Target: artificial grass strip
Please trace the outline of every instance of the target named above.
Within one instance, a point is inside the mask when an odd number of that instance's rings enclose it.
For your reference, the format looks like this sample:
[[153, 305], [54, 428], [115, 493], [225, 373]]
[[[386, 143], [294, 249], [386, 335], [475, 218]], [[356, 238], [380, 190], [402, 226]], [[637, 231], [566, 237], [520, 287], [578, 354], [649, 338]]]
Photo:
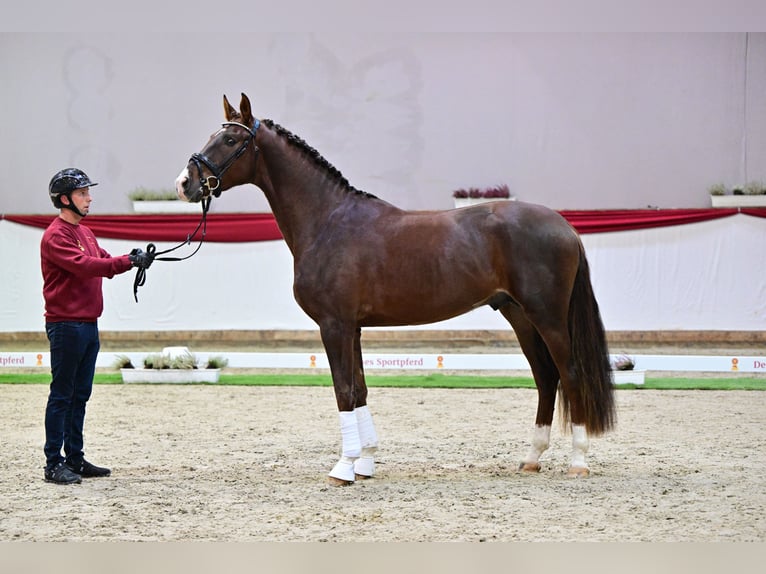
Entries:
[[[516, 388], [534, 388], [534, 380], [530, 377], [468, 376], [436, 373], [417, 375], [375, 375], [366, 377], [368, 387], [409, 388], [444, 388], [467, 389]], [[696, 377], [647, 378], [644, 385], [617, 385], [616, 390], [766, 390], [766, 379], [762, 378], [742, 376], [726, 378], [697, 378]], [[222, 373], [219, 382], [214, 384], [220, 386], [332, 386], [331, 377], [325, 374], [248, 374]], [[47, 373], [0, 373], [0, 384], [50, 384], [50, 374]], [[122, 384], [121, 373], [96, 373], [95, 384]]]

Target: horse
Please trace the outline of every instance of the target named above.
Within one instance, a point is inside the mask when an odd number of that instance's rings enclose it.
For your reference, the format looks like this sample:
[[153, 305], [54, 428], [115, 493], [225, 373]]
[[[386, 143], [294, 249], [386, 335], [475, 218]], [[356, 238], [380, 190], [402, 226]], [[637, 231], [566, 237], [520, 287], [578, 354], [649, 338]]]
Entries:
[[254, 118], [249, 98], [242, 92], [238, 111], [223, 97], [225, 123], [213, 133], [200, 152], [194, 153], [174, 183], [180, 200], [200, 202], [238, 185], [253, 184], [263, 191], [294, 260], [294, 300], [317, 325], [328, 360], [339, 416], [342, 452], [326, 479], [333, 485], [347, 485], [374, 476], [378, 436], [368, 404], [361, 343], [362, 328], [428, 324], [451, 318], [488, 304], [509, 322], [529, 363], [537, 389], [538, 402], [531, 446], [519, 465], [519, 473], [541, 472], [540, 457], [548, 447], [557, 393], [564, 428], [573, 438], [567, 477], [586, 477], [590, 472], [586, 459], [590, 436], [600, 436], [615, 427], [616, 419], [612, 377], [605, 331], [591, 283], [588, 261], [578, 233], [558, 212], [543, 206], [519, 201], [501, 201], [448, 210], [406, 211], [355, 187], [315, 149], [273, 120]]

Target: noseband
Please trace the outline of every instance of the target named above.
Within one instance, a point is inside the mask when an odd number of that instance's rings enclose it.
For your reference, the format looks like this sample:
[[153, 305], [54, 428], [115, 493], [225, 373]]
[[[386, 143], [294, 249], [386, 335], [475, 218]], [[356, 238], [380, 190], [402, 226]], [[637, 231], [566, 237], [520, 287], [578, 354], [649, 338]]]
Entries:
[[[222, 127], [233, 125], [241, 127], [248, 131], [249, 137], [244, 140], [237, 150], [220, 166], [201, 152], [192, 154], [189, 162], [194, 164], [199, 174], [200, 180], [200, 189], [204, 198], [210, 197], [211, 193], [216, 197], [220, 197], [221, 192], [219, 189], [221, 179], [225, 173], [231, 166], [247, 149], [251, 141], [255, 141], [256, 132], [260, 125], [260, 121], [254, 118], [254, 126], [251, 128], [241, 123], [232, 121], [223, 123]], [[202, 170], [200, 164], [204, 164], [213, 175], [206, 177], [202, 177]], [[255, 149], [257, 154], [258, 150], [256, 145]]]

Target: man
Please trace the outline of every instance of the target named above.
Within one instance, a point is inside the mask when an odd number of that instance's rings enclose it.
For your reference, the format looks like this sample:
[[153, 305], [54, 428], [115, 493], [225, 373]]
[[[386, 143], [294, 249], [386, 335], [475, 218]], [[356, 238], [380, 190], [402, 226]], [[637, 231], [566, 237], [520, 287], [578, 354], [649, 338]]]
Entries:
[[55, 174], [49, 183], [49, 195], [59, 214], [44, 232], [41, 243], [41, 261], [47, 337], [50, 343], [51, 372], [52, 378], [45, 416], [46, 440], [44, 450], [46, 461], [44, 476], [46, 481], [58, 484], [81, 483], [81, 477], [101, 477], [110, 475], [110, 469], [94, 465], [84, 459], [83, 430], [86, 404], [91, 394], [96, 361], [100, 346], [97, 322], [103, 311], [102, 278], [124, 273], [133, 267], [148, 268], [154, 259], [152, 254], [135, 249], [128, 255], [113, 257], [99, 246], [94, 233], [80, 222], [89, 212], [91, 202], [90, 187], [96, 186], [82, 170], [70, 167]]

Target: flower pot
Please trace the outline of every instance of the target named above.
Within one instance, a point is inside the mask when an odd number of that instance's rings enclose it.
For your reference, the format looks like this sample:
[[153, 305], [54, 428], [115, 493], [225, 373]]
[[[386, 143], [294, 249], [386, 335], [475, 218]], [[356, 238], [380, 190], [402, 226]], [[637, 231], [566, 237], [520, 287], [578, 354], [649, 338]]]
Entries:
[[177, 384], [200, 383], [217, 383], [220, 375], [220, 369], [136, 369], [124, 368], [120, 370], [122, 377], [123, 383], [162, 383]]
[[200, 203], [190, 203], [179, 200], [149, 200], [145, 201], [133, 201], [133, 210], [137, 213], [195, 213], [202, 214], [202, 208]]
[[643, 385], [645, 381], [645, 370], [612, 370], [614, 385], [623, 384], [628, 384]]
[[766, 195], [711, 195], [711, 203], [712, 207], [722, 207], [726, 208], [739, 207], [766, 207]]
[[457, 208], [480, 204], [485, 203], [501, 201], [512, 201], [516, 198], [472, 198], [468, 197], [466, 198], [453, 198], [455, 207]]

